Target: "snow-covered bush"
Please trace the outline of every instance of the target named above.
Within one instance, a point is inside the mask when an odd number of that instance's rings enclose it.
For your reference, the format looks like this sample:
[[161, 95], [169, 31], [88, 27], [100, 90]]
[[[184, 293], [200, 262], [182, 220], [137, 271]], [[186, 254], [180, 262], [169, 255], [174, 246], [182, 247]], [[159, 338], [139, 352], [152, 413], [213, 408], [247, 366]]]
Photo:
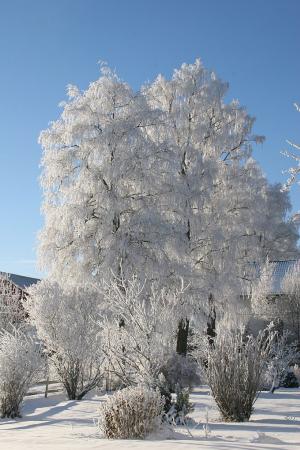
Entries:
[[296, 364], [292, 369], [293, 372], [296, 378], [299, 385], [300, 385], [300, 368], [298, 364]]
[[2, 331], [0, 334], [0, 412], [2, 418], [6, 417], [11, 418], [20, 417], [20, 407], [23, 399], [30, 385], [33, 381], [41, 366], [41, 354], [40, 347], [33, 338], [20, 329], [12, 328], [12, 331]]
[[190, 392], [189, 388], [181, 388], [178, 384], [175, 389], [176, 397], [172, 402], [169, 409], [164, 416], [164, 420], [171, 424], [182, 424], [186, 423], [187, 415], [194, 410], [194, 405], [190, 401]]
[[167, 290], [157, 289], [152, 284], [147, 290], [134, 275], [130, 280], [114, 278], [106, 288], [104, 294], [106, 309], [103, 313], [101, 322], [102, 340], [102, 347], [106, 357], [106, 363], [112, 374], [117, 375], [125, 386], [142, 384], [152, 388], [159, 387], [160, 383], [158, 379], [165, 362], [173, 352], [175, 347], [178, 318], [176, 307], [176, 293]]
[[175, 353], [166, 361], [161, 370], [168, 384], [169, 390], [174, 393], [178, 387], [182, 389], [187, 387], [190, 388], [200, 383], [200, 378], [199, 367], [197, 363], [194, 359], [189, 356], [185, 356]]
[[281, 285], [281, 289], [284, 295], [281, 296], [280, 301], [277, 302], [278, 311], [280, 316], [286, 325], [287, 329], [292, 333], [293, 337], [300, 345], [300, 266], [297, 262], [286, 274], [282, 281]]
[[268, 321], [276, 321], [279, 316], [278, 312], [276, 299], [274, 297], [274, 264], [267, 259], [260, 269], [259, 277], [253, 281], [251, 288], [251, 292], [249, 292], [249, 298], [250, 296], [252, 310], [256, 317]]
[[30, 299], [27, 303], [29, 315], [35, 326], [39, 337], [44, 341], [47, 353], [56, 370], [58, 376], [65, 388], [69, 399], [82, 399], [86, 393], [98, 385], [102, 379], [102, 356], [98, 320], [99, 296], [96, 289], [89, 285], [81, 286], [64, 286], [54, 281], [45, 280], [30, 289]]
[[270, 348], [270, 353], [268, 362], [264, 378], [266, 384], [270, 389], [271, 394], [280, 386], [290, 370], [290, 366], [300, 357], [300, 352], [298, 351], [296, 343], [291, 343], [289, 338], [290, 338], [291, 333], [285, 330], [280, 335], [276, 330], [272, 344]]
[[207, 378], [214, 398], [222, 416], [225, 421], [245, 421], [249, 419], [253, 410], [253, 406], [259, 391], [263, 373], [269, 354], [271, 344], [273, 337], [273, 333], [269, 329], [261, 331], [257, 337], [251, 336], [245, 336], [243, 329], [229, 329], [225, 328], [219, 329], [212, 345], [208, 345], [207, 356]]
[[111, 439], [132, 439], [137, 438], [142, 439], [148, 434], [156, 430], [160, 426], [162, 419], [164, 400], [161, 396], [159, 390], [151, 390], [145, 387], [139, 386], [135, 387], [128, 387], [118, 391], [101, 404], [99, 418], [99, 427], [104, 436]]
[[290, 388], [298, 388], [299, 386], [299, 382], [293, 370], [289, 369], [285, 374], [282, 379], [280, 385], [281, 387]]

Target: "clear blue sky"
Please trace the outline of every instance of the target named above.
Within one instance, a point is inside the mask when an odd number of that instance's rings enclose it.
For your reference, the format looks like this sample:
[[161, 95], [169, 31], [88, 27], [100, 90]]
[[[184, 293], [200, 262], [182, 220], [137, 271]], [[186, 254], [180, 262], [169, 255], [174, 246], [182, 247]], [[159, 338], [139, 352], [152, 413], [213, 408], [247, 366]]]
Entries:
[[[230, 83], [229, 97], [238, 98], [256, 118], [255, 133], [266, 135], [266, 143], [257, 147], [255, 153], [270, 181], [283, 181], [282, 169], [288, 167], [288, 162], [279, 152], [286, 147], [285, 139], [300, 140], [300, 116], [292, 107], [294, 101], [300, 102], [300, 0], [63, 0], [1, 0], [0, 5], [0, 120], [1, 142], [0, 157], [1, 208], [0, 237], [0, 270], [30, 275], [38, 275], [35, 262], [36, 235], [42, 224], [40, 213], [41, 194], [38, 181], [41, 150], [37, 143], [39, 132], [47, 126], [48, 122], [57, 118], [60, 110], [57, 105], [65, 96], [65, 85], [72, 83], [84, 88], [99, 75], [98, 60], [105, 60], [125, 80], [137, 89], [141, 83], [154, 78], [159, 71], [167, 76], [183, 62], [192, 62], [200, 56], [206, 66], [215, 70], [219, 76]], [[300, 187], [295, 187], [292, 193], [293, 209], [300, 209]]]

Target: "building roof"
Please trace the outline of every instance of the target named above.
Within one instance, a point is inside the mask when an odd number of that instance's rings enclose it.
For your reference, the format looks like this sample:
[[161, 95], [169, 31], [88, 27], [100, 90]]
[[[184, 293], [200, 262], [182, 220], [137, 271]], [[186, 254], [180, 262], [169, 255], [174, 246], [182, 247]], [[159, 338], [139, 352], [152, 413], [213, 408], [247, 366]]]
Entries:
[[[286, 260], [270, 261], [270, 264], [273, 270], [272, 269], [273, 275], [273, 292], [274, 294], [278, 294], [282, 293], [281, 285], [284, 277], [289, 271], [298, 266], [300, 270], [300, 259], [295, 259], [297, 260]], [[254, 266], [256, 266], [257, 274], [258, 278], [260, 275], [260, 268], [261, 268], [258, 264]]]
[[23, 290], [25, 290], [32, 285], [35, 284], [40, 281], [40, 279], [24, 276], [15, 274], [7, 273], [6, 274], [13, 283], [17, 286]]

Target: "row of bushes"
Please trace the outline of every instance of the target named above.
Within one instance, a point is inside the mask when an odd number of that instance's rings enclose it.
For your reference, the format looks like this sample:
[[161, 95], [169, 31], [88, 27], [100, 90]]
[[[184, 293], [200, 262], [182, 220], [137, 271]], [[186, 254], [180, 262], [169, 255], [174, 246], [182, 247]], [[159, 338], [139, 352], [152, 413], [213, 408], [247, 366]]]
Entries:
[[[135, 391], [133, 386], [119, 391], [102, 408], [102, 424], [111, 422], [112, 429], [104, 432], [107, 437], [118, 436], [120, 426], [114, 428], [114, 419], [118, 422], [124, 420], [115, 416], [119, 410], [121, 415], [123, 410], [129, 409], [126, 420], [143, 420], [146, 416], [151, 429], [152, 418], [160, 416], [162, 411], [174, 420], [185, 416], [191, 409], [189, 402], [189, 389], [200, 382], [197, 360], [204, 369], [202, 373], [211, 388], [213, 396], [219, 408], [222, 418], [227, 421], [244, 421], [250, 418], [259, 391], [269, 378], [269, 386], [274, 388], [274, 379], [287, 385], [298, 386], [296, 378], [288, 372], [288, 365], [298, 353], [286, 344], [286, 335], [280, 336], [270, 328], [260, 332], [257, 337], [247, 336], [239, 329], [233, 331], [225, 327], [213, 341], [207, 344], [206, 352], [194, 353], [194, 358], [175, 354], [164, 364], [154, 386], [140, 387]], [[40, 370], [43, 362], [41, 346], [26, 330], [13, 328], [9, 331], [3, 331], [0, 335], [0, 411], [2, 417], [19, 417], [21, 401]], [[161, 401], [158, 406], [149, 409], [147, 405], [156, 399], [159, 393]], [[176, 392], [176, 401], [172, 400], [171, 392]], [[102, 429], [107, 429], [107, 425], [101, 425]], [[134, 417], [128, 416], [130, 410]], [[139, 418], [135, 418], [135, 410], [137, 414]], [[113, 420], [107, 420], [110, 416]]]

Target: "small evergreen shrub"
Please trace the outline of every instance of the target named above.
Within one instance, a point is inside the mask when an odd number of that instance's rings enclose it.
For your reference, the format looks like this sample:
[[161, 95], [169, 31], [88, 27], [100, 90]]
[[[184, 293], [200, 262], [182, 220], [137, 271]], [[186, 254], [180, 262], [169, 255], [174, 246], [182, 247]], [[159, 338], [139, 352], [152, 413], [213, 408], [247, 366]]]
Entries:
[[191, 388], [196, 385], [200, 384], [199, 366], [196, 361], [189, 356], [186, 356], [175, 353], [167, 360], [166, 364], [162, 367], [162, 372], [168, 384], [169, 392], [176, 392], [177, 385], [182, 389], [187, 387]]
[[159, 390], [151, 390], [142, 386], [136, 387], [129, 387], [117, 392], [110, 397], [100, 406], [99, 423], [99, 427], [104, 436], [109, 439], [135, 439], [133, 438], [143, 439], [148, 434], [156, 430], [161, 423], [164, 405], [164, 399], [160, 394]]
[[190, 393], [189, 388], [181, 388], [178, 384], [175, 389], [176, 393], [176, 399], [172, 403], [169, 411], [165, 414], [164, 419], [169, 423], [180, 425], [185, 423], [188, 414], [193, 411], [194, 405], [189, 401], [189, 397]]
[[280, 384], [281, 387], [290, 388], [297, 388], [299, 387], [299, 383], [297, 378], [293, 371], [287, 371], [287, 372], [281, 381]]

